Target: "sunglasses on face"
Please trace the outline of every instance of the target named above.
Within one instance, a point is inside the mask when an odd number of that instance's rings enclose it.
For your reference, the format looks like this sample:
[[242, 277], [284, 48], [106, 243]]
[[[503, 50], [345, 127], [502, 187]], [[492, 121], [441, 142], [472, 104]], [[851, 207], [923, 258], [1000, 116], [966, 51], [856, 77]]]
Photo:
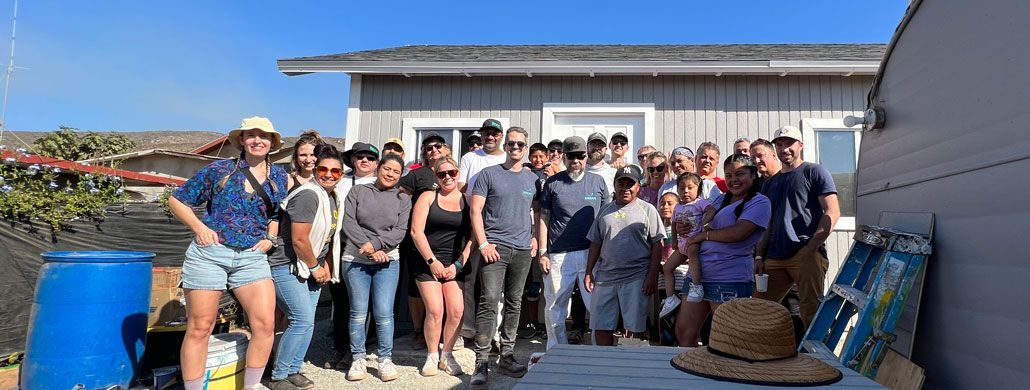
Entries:
[[482, 146], [482, 142], [472, 142], [471, 141], [470, 146]]
[[458, 176], [459, 172], [458, 170], [454, 169], [451, 170], [441, 171], [435, 173], [436, 177], [439, 179], [445, 179], [448, 175], [452, 178], [456, 178]]
[[649, 157], [652, 153], [647, 153], [645, 154], [641, 154], [637, 155], [637, 157], [638, 161], [642, 161]]
[[509, 141], [505, 143], [506, 146], [513, 149], [520, 149], [525, 148], [526, 144], [525, 142], [517, 141]]
[[331, 168], [324, 166], [319, 166], [314, 170], [320, 175], [324, 175], [327, 173], [331, 174], [334, 179], [339, 179], [344, 173], [342, 169], [338, 168]]
[[611, 144], [614, 146], [624, 146], [628, 144], [626, 141], [611, 141]]
[[430, 143], [432, 144], [427, 144], [422, 147], [423, 151], [427, 152], [433, 149], [437, 150], [442, 149], [444, 145], [440, 143]]
[[373, 155], [356, 155], [358, 156], [354, 156], [354, 159], [361, 161], [364, 160], [362, 161], [374, 162], [377, 158]]
[[665, 165], [658, 165], [660, 166], [652, 167], [648, 167], [647, 169], [648, 173], [652, 174], [656, 172], [661, 173], [665, 171], [666, 167]]
[[582, 160], [586, 158], [586, 153], [582, 152], [572, 152], [574, 153], [570, 153], [566, 154], [566, 157], [571, 160]]
[[563, 149], [553, 148], [552, 149], [548, 149], [549, 153], [554, 153], [559, 154], [563, 153]]

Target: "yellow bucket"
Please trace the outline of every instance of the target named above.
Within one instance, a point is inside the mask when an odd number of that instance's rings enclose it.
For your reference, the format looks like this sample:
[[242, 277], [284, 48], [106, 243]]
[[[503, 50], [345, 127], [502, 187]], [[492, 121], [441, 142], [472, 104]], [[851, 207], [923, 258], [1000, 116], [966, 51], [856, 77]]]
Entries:
[[244, 381], [244, 374], [246, 366], [246, 352], [249, 340], [246, 334], [240, 333], [224, 333], [210, 336], [205, 376], [205, 389], [210, 390], [238, 390], [242, 388]]

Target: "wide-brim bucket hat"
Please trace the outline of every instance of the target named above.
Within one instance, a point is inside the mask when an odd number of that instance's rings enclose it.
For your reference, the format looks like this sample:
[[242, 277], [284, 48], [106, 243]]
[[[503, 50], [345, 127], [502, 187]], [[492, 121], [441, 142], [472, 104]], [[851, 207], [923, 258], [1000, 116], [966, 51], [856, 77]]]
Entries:
[[272, 135], [272, 143], [270, 151], [274, 151], [280, 149], [283, 143], [281, 134], [276, 131], [268, 118], [255, 116], [243, 119], [241, 125], [237, 128], [230, 131], [227, 137], [229, 142], [240, 151], [244, 149], [240, 143], [240, 134], [246, 131], [253, 130], [259, 130]]
[[718, 380], [750, 384], [773, 386], [820, 386], [834, 383], [844, 377], [839, 370], [811, 356], [797, 353], [792, 320], [786, 308], [774, 302], [755, 298], [734, 299], [721, 305], [713, 316], [709, 346], [690, 349], [674, 357], [671, 363], [675, 368], [694, 375]]

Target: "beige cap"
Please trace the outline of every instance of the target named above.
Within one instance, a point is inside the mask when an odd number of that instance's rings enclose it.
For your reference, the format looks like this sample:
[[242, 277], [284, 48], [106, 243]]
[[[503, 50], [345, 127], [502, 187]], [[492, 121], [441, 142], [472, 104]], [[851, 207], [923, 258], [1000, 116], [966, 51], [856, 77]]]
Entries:
[[240, 141], [240, 134], [243, 132], [256, 129], [272, 135], [272, 139], [271, 152], [280, 149], [282, 145], [282, 137], [274, 128], [269, 119], [256, 116], [243, 119], [240, 127], [230, 131], [227, 137], [230, 143], [239, 150], [243, 150]]
[[384, 145], [392, 143], [396, 144], [400, 146], [402, 150], [406, 149], [405, 145], [401, 139], [399, 138], [394, 137], [392, 138], [388, 138], [384, 144]]
[[775, 135], [774, 133], [773, 141], [779, 138], [784, 137], [793, 139], [803, 142], [802, 133], [797, 127], [786, 125], [788, 126], [783, 126], [776, 130]]

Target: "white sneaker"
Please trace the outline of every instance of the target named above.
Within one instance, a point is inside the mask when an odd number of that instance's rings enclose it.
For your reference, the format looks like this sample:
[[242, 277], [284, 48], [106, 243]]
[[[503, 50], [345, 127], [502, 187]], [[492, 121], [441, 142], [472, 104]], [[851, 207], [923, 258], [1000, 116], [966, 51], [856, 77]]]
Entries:
[[664, 301], [663, 299], [659, 317], [663, 318], [673, 313], [675, 309], [679, 306], [681, 302], [679, 298], [675, 294], [668, 296]]
[[687, 302], [701, 302], [704, 297], [704, 293], [703, 284], [690, 282], [689, 289], [687, 297]]
[[458, 376], [463, 375], [463, 370], [456, 360], [453, 354], [449, 354], [449, 355], [439, 361], [438, 368], [448, 375], [454, 376]]
[[355, 359], [351, 364], [346, 376], [347, 381], [359, 381], [364, 379], [367, 375], [366, 359]]
[[452, 349], [455, 351], [461, 350], [465, 348], [465, 345], [464, 338], [459, 335], [456, 340], [455, 344]]
[[396, 367], [390, 358], [384, 358], [379, 361], [378, 366], [378, 370], [380, 378], [383, 382], [387, 382], [395, 380], [399, 378], [399, 374]]
[[438, 366], [441, 363], [437, 354], [433, 353], [427, 355], [425, 362], [422, 367], [420, 372], [422, 376], [427, 377], [434, 376], [438, 374]]

